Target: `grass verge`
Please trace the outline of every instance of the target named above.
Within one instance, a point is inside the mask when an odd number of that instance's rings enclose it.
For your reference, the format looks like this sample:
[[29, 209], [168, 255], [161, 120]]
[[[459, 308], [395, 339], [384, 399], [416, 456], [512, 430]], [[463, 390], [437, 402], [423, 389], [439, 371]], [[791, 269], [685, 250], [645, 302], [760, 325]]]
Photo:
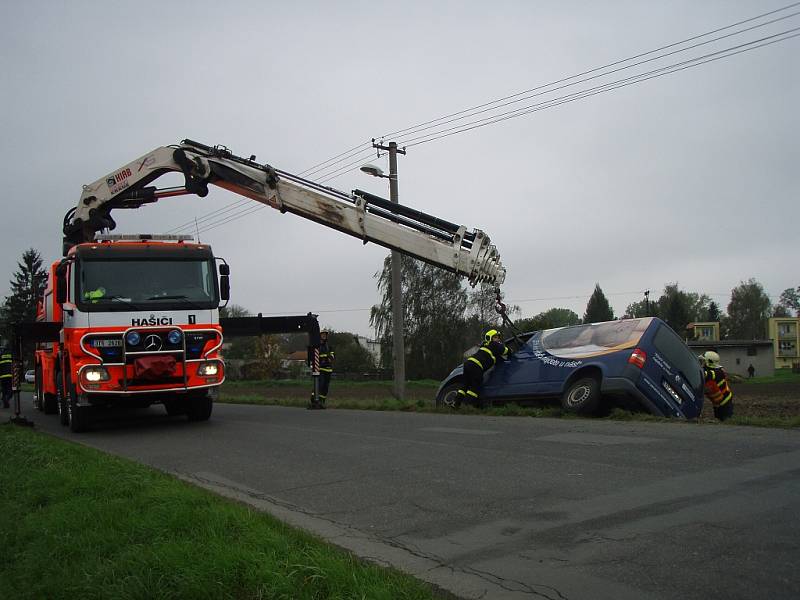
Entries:
[[423, 583], [396, 571], [369, 564], [312, 536], [286, 526], [270, 516], [229, 501], [144, 466], [29, 430], [0, 424], [0, 551], [0, 598], [121, 599], [374, 599], [426, 599], [443, 597]]

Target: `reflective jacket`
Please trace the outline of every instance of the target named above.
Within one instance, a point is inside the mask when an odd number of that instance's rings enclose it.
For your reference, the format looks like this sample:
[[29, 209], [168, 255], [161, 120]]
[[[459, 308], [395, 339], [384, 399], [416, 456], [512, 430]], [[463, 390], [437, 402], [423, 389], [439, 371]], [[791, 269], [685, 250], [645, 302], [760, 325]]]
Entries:
[[496, 363], [498, 358], [505, 358], [508, 353], [508, 349], [503, 343], [494, 341], [482, 344], [474, 354], [467, 358], [467, 362], [472, 362], [479, 365], [484, 372], [493, 367]]
[[8, 350], [3, 350], [0, 354], [0, 378], [12, 378], [12, 355]]
[[731, 400], [733, 395], [728, 384], [724, 370], [720, 367], [713, 368], [709, 367], [704, 367], [704, 374], [705, 378], [704, 389], [705, 395], [712, 403], [716, 407], [722, 406], [726, 404]]
[[333, 370], [334, 353], [332, 348], [330, 348], [327, 342], [322, 342], [319, 349], [319, 360], [320, 358], [319, 367], [321, 372], [331, 373]]

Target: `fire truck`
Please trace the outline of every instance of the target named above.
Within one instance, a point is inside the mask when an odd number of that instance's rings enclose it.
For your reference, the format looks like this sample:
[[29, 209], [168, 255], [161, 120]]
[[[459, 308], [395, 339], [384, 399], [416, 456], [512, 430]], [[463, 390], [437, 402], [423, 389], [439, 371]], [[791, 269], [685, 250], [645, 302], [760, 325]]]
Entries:
[[[160, 402], [169, 414], [186, 414], [190, 420], [207, 420], [211, 416], [214, 395], [225, 379], [225, 365], [220, 353], [224, 337], [274, 332], [307, 331], [311, 346], [318, 345], [319, 327], [313, 314], [284, 317], [220, 319], [219, 306], [230, 299], [230, 266], [205, 244], [196, 243], [185, 236], [115, 235], [108, 233], [117, 227], [110, 213], [117, 209], [132, 209], [169, 197], [188, 194], [205, 197], [211, 184], [272, 207], [311, 220], [354, 237], [398, 251], [467, 277], [471, 283], [501, 284], [506, 276], [498, 251], [485, 234], [359, 190], [345, 193], [257, 162], [255, 156], [239, 157], [223, 146], [209, 146], [187, 139], [177, 145], [160, 147], [84, 187], [78, 204], [64, 216], [63, 258], [51, 264], [44, 295], [39, 304], [38, 328], [29, 329], [36, 341], [34, 406], [46, 413], [58, 413], [61, 423], [78, 432], [89, 428], [98, 412], [116, 407], [140, 407]], [[149, 184], [171, 172], [183, 173], [184, 186], [160, 189]]]

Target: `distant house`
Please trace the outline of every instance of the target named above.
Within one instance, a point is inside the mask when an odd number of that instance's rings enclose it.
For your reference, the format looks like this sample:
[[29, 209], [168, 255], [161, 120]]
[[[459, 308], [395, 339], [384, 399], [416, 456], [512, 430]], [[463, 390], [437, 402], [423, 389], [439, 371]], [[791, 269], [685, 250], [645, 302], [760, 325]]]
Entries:
[[695, 322], [687, 324], [687, 330], [689, 334], [689, 340], [716, 341], [720, 339], [720, 326], [719, 322]]
[[292, 352], [281, 361], [281, 369], [291, 370], [293, 366], [296, 368], [300, 368], [302, 373], [309, 373], [310, 369], [307, 364], [307, 351], [301, 350]]
[[774, 350], [774, 364], [776, 369], [785, 368], [790, 368], [796, 365], [800, 365], [800, 317], [769, 318], [769, 335], [773, 342]]
[[775, 365], [772, 340], [690, 340], [686, 343], [694, 353], [699, 355], [709, 350], [719, 353], [721, 363], [726, 372], [748, 378], [748, 369], [751, 364], [755, 368], [755, 376], [774, 376]]

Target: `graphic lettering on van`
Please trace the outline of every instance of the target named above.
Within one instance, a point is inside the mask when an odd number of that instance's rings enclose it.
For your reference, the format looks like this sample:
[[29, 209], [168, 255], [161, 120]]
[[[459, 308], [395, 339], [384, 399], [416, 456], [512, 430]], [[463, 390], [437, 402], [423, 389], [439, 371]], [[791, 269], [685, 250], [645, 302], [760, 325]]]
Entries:
[[531, 345], [533, 350], [533, 354], [536, 359], [541, 361], [544, 364], [555, 367], [566, 368], [573, 368], [582, 364], [582, 360], [562, 360], [554, 357], [541, 349], [541, 342], [538, 338], [537, 340], [532, 341]]
[[152, 313], [148, 318], [131, 318], [131, 326], [146, 326], [169, 325], [173, 325], [173, 319], [170, 317], [166, 317], [164, 316], [158, 317]]

